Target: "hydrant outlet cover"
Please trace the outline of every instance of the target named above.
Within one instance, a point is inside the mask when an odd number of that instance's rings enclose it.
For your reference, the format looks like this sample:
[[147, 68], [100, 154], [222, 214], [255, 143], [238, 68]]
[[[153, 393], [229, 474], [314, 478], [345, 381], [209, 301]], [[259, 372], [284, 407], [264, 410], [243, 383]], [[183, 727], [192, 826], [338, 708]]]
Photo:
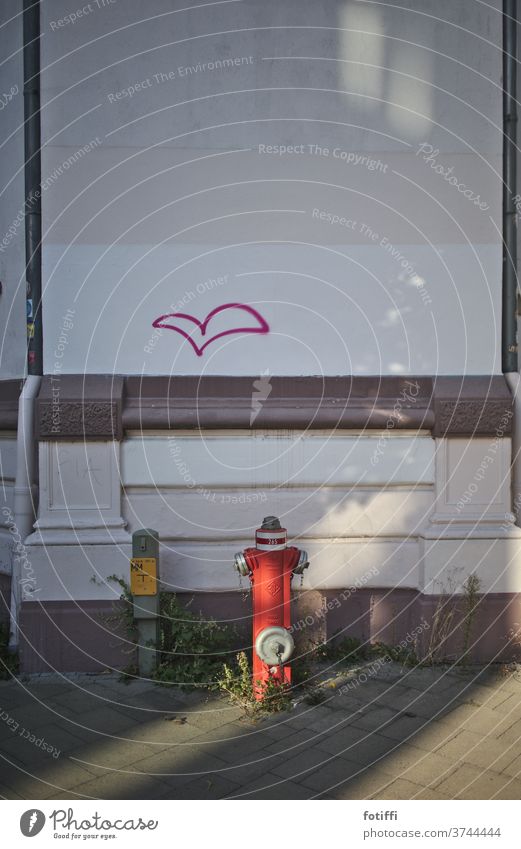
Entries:
[[275, 666], [282, 665], [288, 662], [292, 655], [294, 650], [294, 641], [292, 636], [289, 631], [280, 626], [269, 626], [261, 631], [257, 636], [255, 643], [255, 650], [257, 654], [263, 662], [270, 666]]

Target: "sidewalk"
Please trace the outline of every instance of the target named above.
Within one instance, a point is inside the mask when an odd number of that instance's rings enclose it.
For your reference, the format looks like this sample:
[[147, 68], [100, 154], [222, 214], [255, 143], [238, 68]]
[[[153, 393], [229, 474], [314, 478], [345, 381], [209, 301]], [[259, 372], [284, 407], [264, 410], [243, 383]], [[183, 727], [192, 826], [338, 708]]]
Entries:
[[362, 684], [325, 689], [326, 700], [318, 705], [300, 704], [293, 710], [253, 722], [222, 697], [180, 693], [142, 681], [125, 685], [114, 675], [40, 676], [27, 681], [0, 682], [0, 752], [2, 756], [0, 796], [7, 799], [157, 799], [313, 799], [521, 799], [521, 670], [404, 669], [392, 663]]

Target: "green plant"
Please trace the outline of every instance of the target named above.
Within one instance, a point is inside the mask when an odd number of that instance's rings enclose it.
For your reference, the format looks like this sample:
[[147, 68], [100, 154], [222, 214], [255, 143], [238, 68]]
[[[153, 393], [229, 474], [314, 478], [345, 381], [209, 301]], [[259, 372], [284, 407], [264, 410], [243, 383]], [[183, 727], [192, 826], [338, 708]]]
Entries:
[[308, 688], [305, 696], [304, 700], [308, 705], [313, 706], [318, 705], [322, 703], [326, 700], [327, 696], [323, 689], [319, 686], [315, 685]]
[[9, 679], [18, 673], [19, 664], [17, 655], [10, 652], [8, 646], [10, 633], [8, 624], [0, 624], [0, 680], [5, 680]]
[[358, 663], [364, 661], [370, 657], [372, 648], [370, 644], [361, 642], [357, 637], [345, 637], [339, 641], [334, 635], [329, 641], [318, 646], [315, 651], [315, 655], [317, 659], [332, 662]]
[[448, 578], [446, 583], [434, 582], [439, 588], [439, 597], [432, 618], [428, 645], [422, 659], [424, 665], [432, 665], [449, 660], [447, 649], [449, 639], [454, 631], [454, 621], [457, 611], [457, 594], [458, 574], [462, 569], [456, 568]]
[[[262, 700], [257, 700], [255, 696], [250, 665], [246, 652], [240, 652], [236, 657], [233, 665], [223, 664], [221, 677], [216, 682], [219, 689], [229, 695], [231, 699], [242, 707], [247, 715], [252, 717], [267, 713], [272, 713], [287, 709], [291, 701], [291, 692], [287, 684], [281, 683], [271, 678], [264, 684]], [[260, 680], [256, 685], [260, 688]]]
[[396, 646], [386, 644], [381, 642], [377, 642], [371, 645], [372, 653], [371, 657], [386, 657], [390, 660], [405, 666], [413, 667], [418, 665], [419, 661], [412, 647]]
[[207, 619], [186, 609], [179, 601], [174, 593], [160, 593], [160, 632], [159, 661], [154, 676], [159, 682], [180, 684], [184, 687], [205, 686], [215, 686], [216, 679], [221, 674], [223, 663], [228, 657], [235, 634], [229, 626], [223, 626], [211, 618]]
[[461, 662], [465, 663], [469, 652], [469, 648], [472, 629], [479, 601], [479, 594], [481, 586], [480, 580], [475, 574], [471, 574], [467, 578], [463, 586], [464, 604], [463, 635], [463, 644]]
[[[123, 630], [131, 643], [135, 643], [137, 636], [137, 627], [134, 620], [133, 603], [133, 597], [128, 584], [121, 578], [116, 575], [110, 575], [106, 580], [120, 585], [121, 591], [118, 605], [113, 605], [113, 613], [109, 615], [103, 614], [101, 618], [110, 628], [119, 631]], [[132, 653], [135, 649], [134, 644], [129, 647], [124, 649], [125, 653]], [[92, 582], [99, 583], [95, 578], [91, 578]]]
[[221, 676], [216, 681], [217, 687], [231, 696], [233, 700], [244, 706], [249, 705], [253, 698], [252, 676], [247, 656], [245, 652], [241, 652], [237, 654], [234, 665], [223, 663]]
[[[221, 672], [223, 662], [229, 654], [235, 634], [232, 628], [221, 625], [213, 619], [207, 619], [186, 609], [179, 601], [174, 593], [162, 592], [159, 598], [159, 631], [158, 662], [152, 677], [161, 684], [174, 684], [184, 689], [215, 686], [215, 680]], [[127, 653], [135, 652], [138, 635], [137, 626], [134, 619], [133, 596], [127, 581], [112, 574], [108, 579], [121, 587], [120, 603], [112, 615], [103, 617], [104, 621], [114, 629], [124, 629], [131, 643]], [[122, 680], [128, 683], [135, 678], [139, 678], [139, 670], [133, 661], [122, 672]]]

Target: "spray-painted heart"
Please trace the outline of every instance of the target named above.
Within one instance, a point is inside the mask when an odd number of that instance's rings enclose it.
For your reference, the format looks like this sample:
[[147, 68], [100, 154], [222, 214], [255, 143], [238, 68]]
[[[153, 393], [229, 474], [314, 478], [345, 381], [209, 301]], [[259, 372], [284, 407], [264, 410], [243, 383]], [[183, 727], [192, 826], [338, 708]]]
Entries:
[[[211, 311], [202, 322], [192, 315], [181, 313], [172, 313], [160, 316], [153, 321], [153, 327], [173, 330], [188, 340], [197, 356], [201, 356], [207, 346], [221, 337], [232, 334], [245, 333], [265, 334], [269, 332], [269, 325], [259, 312], [250, 306], [238, 303], [228, 303], [220, 306]], [[192, 337], [198, 330], [203, 338], [205, 337], [209, 324], [214, 317], [225, 311], [230, 311], [230, 320], [236, 324], [229, 329], [222, 331], [207, 339], [203, 345], [198, 345]], [[244, 322], [244, 313], [248, 314], [254, 319], [255, 324], [248, 326], [239, 326], [239, 321]], [[185, 329], [179, 325], [183, 320], [190, 322], [196, 327], [190, 325]], [[237, 310], [241, 311], [239, 316]]]

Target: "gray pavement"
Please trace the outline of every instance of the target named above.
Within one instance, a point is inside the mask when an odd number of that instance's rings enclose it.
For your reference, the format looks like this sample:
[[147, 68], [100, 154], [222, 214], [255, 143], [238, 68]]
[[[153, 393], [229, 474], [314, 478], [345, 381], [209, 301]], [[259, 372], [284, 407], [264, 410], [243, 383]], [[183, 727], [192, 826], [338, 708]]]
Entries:
[[234, 799], [521, 799], [521, 671], [518, 667], [409, 669], [391, 663], [374, 674], [354, 671], [323, 686], [324, 701], [315, 705], [302, 702], [291, 710], [254, 721], [244, 716], [243, 711], [221, 696], [184, 693], [141, 680], [124, 685], [115, 674], [59, 676], [51, 675], [0, 683], [0, 797], [11, 799]]

